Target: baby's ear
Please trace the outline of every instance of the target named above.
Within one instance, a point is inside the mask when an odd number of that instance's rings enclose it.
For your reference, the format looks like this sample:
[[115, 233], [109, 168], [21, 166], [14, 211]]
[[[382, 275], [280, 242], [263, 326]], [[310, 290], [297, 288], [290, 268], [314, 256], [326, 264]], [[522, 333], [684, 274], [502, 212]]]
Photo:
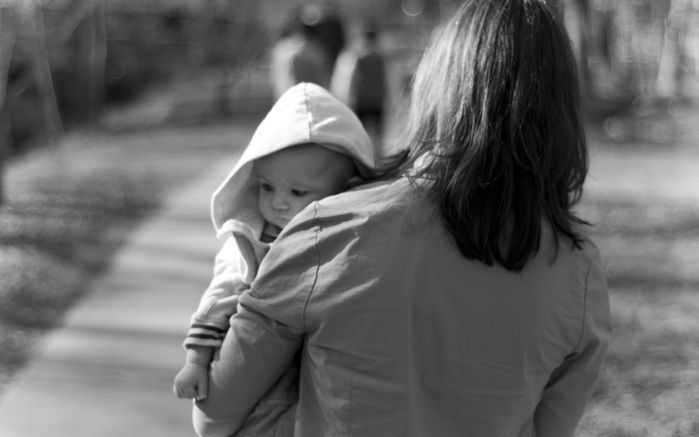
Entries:
[[364, 180], [359, 176], [354, 176], [348, 180], [345, 185], [344, 190], [349, 190], [363, 184]]

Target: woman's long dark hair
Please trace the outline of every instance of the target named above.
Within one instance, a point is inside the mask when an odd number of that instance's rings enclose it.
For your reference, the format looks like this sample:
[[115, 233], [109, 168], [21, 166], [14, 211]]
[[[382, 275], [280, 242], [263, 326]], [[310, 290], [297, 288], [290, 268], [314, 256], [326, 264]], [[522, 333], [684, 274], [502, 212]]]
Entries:
[[580, 198], [588, 167], [587, 149], [579, 115], [578, 82], [570, 42], [563, 28], [542, 0], [472, 0], [466, 2], [442, 29], [423, 57], [414, 81], [407, 137], [408, 155], [401, 170], [413, 167], [418, 159], [425, 159], [413, 172], [413, 178], [431, 179], [430, 194], [437, 202], [442, 217], [463, 255], [490, 265], [496, 263], [512, 271], [520, 271], [539, 250], [543, 225], [551, 225], [557, 248], [561, 237], [579, 248], [583, 238], [575, 231], [575, 225], [584, 222], [574, 215], [571, 208]]

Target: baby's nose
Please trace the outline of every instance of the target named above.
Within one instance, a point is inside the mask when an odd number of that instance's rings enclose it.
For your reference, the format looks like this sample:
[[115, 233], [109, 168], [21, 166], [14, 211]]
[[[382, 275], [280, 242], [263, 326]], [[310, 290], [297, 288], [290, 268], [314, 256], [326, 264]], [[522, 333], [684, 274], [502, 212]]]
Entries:
[[288, 203], [284, 196], [276, 195], [275, 195], [272, 202], [272, 207], [278, 210], [283, 210], [288, 208]]

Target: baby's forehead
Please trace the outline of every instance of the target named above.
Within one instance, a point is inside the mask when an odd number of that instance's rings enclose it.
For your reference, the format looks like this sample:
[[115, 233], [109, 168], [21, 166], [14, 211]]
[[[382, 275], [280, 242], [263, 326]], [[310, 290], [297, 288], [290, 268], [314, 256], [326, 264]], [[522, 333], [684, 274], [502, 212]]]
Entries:
[[324, 185], [330, 183], [342, 174], [342, 170], [336, 166], [308, 165], [310, 164], [296, 165], [288, 165], [272, 166], [263, 164], [254, 167], [253, 176], [259, 179], [274, 183], [283, 183], [293, 185], [302, 185], [311, 186]]
[[282, 149], [278, 150], [258, 159], [263, 161], [270, 160], [276, 160], [293, 159], [295, 158], [318, 161], [331, 156], [336, 153], [331, 151], [330, 149], [316, 143], [301, 143], [288, 146]]
[[287, 147], [257, 159], [255, 162], [255, 167], [262, 168], [276, 168], [274, 169], [288, 168], [291, 170], [311, 172], [323, 172], [333, 171], [336, 167], [346, 165], [353, 162], [352, 158], [344, 154], [335, 151], [325, 146], [314, 143], [303, 143]]

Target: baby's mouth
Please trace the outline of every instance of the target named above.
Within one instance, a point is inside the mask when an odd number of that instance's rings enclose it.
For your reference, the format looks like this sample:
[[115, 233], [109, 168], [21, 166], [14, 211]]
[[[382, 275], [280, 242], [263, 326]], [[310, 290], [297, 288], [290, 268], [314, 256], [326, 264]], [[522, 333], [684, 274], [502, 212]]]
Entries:
[[278, 216], [276, 216], [274, 225], [280, 228], [280, 229], [287, 225], [290, 220], [284, 217]]

